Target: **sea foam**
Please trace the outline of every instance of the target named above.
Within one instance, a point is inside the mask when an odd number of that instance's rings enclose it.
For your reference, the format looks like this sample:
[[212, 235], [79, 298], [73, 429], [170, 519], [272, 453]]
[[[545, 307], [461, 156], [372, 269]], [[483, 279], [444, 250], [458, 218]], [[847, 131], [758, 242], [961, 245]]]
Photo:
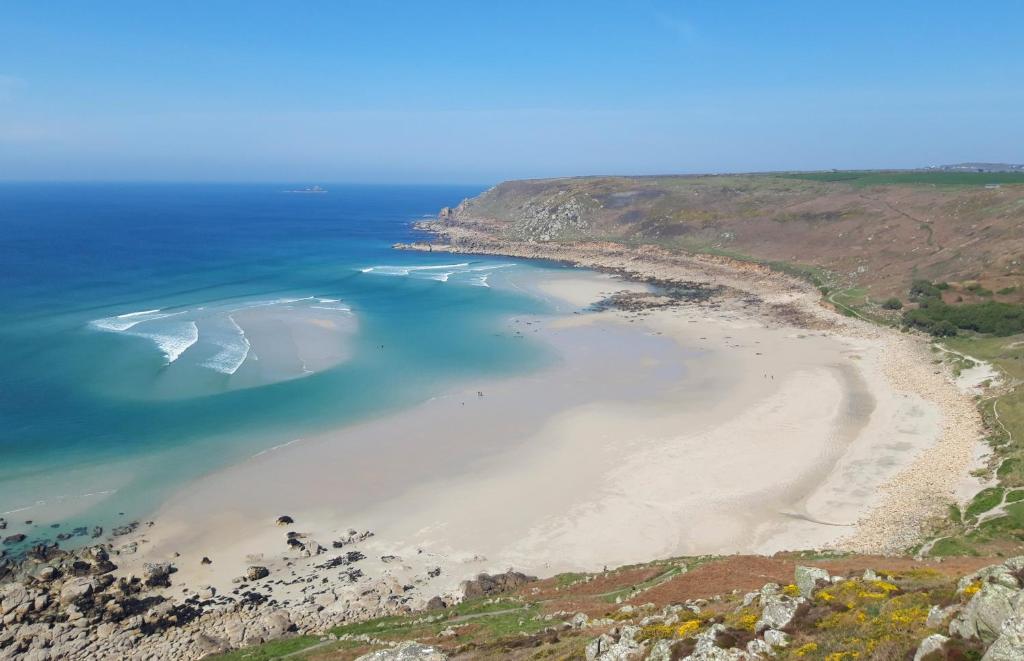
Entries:
[[376, 265], [359, 269], [362, 273], [391, 276], [403, 276], [418, 279], [427, 279], [445, 283], [450, 282], [459, 282], [475, 286], [489, 287], [488, 276], [491, 271], [515, 266], [515, 263], [483, 264], [473, 264], [464, 262], [455, 264], [402, 266], [396, 265]]
[[220, 348], [219, 352], [201, 364], [203, 366], [228, 375], [234, 374], [246, 360], [250, 351], [251, 345], [243, 330], [229, 314], [228, 319], [233, 326], [237, 334], [236, 340], [230, 341], [214, 341]]
[[198, 327], [194, 321], [176, 322], [164, 326], [158, 331], [131, 331], [130, 334], [152, 340], [163, 354], [168, 365], [176, 361], [183, 353], [197, 342], [199, 338]]
[[89, 325], [99, 330], [115, 332], [123, 332], [143, 322], [156, 320], [178, 315], [184, 312], [179, 312], [167, 313], [163, 312], [159, 309], [148, 310], [135, 312], [90, 321]]

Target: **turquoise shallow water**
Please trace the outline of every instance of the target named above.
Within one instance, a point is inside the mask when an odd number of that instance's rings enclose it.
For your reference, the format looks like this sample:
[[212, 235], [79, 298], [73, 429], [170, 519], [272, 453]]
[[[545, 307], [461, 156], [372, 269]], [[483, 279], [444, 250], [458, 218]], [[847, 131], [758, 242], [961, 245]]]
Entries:
[[274, 185], [0, 184], [0, 343], [0, 515], [8, 520], [7, 534], [24, 531], [32, 542], [83, 526], [112, 527], [146, 515], [172, 490], [201, 474], [299, 437], [412, 405], [472, 377], [511, 375], [539, 368], [552, 359], [541, 346], [500, 331], [507, 316], [544, 312], [544, 302], [496, 285], [518, 270], [560, 267], [498, 259], [397, 252], [390, 244], [415, 237], [410, 222], [480, 191], [465, 187], [329, 186], [327, 195], [291, 194]]

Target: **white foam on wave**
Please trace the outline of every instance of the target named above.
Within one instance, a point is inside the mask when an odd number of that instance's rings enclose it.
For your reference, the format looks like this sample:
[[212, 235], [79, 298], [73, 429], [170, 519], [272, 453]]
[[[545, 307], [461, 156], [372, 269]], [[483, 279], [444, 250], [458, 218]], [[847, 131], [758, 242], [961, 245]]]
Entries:
[[152, 340], [163, 354], [168, 365], [176, 361], [181, 355], [198, 341], [199, 335], [198, 327], [194, 321], [186, 321], [166, 325], [157, 331], [132, 331], [130, 334]]
[[456, 269], [468, 267], [470, 263], [457, 263], [459, 264], [439, 265], [423, 265], [405, 266], [383, 265], [372, 266], [359, 269], [362, 273], [372, 273], [382, 275], [403, 276], [407, 276], [416, 272], [449, 269]]
[[306, 296], [308, 297], [294, 298], [283, 298], [261, 301], [254, 301], [241, 306], [242, 307], [238, 309], [245, 308], [265, 307], [269, 306], [288, 304], [304, 301], [314, 300], [314, 296]]
[[351, 312], [351, 308], [340, 306], [310, 306], [310, 309], [327, 310], [334, 311], [347, 312]]
[[246, 360], [249, 354], [251, 345], [243, 330], [230, 314], [228, 318], [237, 333], [237, 342], [215, 341], [220, 348], [219, 352], [201, 364], [203, 366], [228, 375], [234, 374]]
[[114, 332], [124, 332], [141, 323], [165, 318], [182, 314], [184, 311], [169, 313], [165, 313], [158, 309], [149, 310], [134, 312], [90, 321], [89, 325], [94, 328], [100, 330]]

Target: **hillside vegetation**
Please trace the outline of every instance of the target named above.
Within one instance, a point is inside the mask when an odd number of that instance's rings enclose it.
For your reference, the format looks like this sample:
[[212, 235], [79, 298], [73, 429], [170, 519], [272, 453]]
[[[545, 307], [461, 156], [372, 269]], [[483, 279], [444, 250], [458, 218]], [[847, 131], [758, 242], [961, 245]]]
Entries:
[[482, 660], [641, 661], [740, 661], [758, 659], [832, 661], [920, 659], [1010, 661], [1021, 642], [1024, 622], [1009, 603], [1024, 596], [1020, 578], [1024, 557], [1009, 560], [953, 559], [941, 563], [863, 556], [784, 554], [770, 558], [746, 556], [674, 558], [592, 574], [562, 574], [509, 591], [472, 598], [446, 607], [340, 625], [322, 636], [292, 637], [214, 657], [216, 661], [254, 661], [283, 658], [329, 661]]
[[510, 239], [541, 241], [605, 240], [724, 255], [767, 263], [809, 267], [825, 272], [833, 289], [862, 289], [865, 297], [880, 302], [891, 296], [904, 296], [915, 278], [958, 285], [963, 302], [1024, 301], [1024, 173], [999, 173], [894, 171], [890, 172], [839, 172], [706, 176], [590, 177], [506, 182], [463, 204], [451, 215], [461, 222], [485, 222]]

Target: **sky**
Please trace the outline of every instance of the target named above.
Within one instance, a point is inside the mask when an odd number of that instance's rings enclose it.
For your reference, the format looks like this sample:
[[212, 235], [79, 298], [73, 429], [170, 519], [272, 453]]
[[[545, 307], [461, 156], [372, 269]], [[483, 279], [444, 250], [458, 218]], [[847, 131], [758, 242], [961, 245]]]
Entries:
[[42, 0], [0, 3], [0, 180], [273, 181], [399, 183], [493, 183], [504, 179], [592, 174], [641, 174], [919, 166], [966, 161], [1024, 162], [1024, 3], [1016, 0], [861, 2], [732, 0], [362, 1], [81, 1]]

